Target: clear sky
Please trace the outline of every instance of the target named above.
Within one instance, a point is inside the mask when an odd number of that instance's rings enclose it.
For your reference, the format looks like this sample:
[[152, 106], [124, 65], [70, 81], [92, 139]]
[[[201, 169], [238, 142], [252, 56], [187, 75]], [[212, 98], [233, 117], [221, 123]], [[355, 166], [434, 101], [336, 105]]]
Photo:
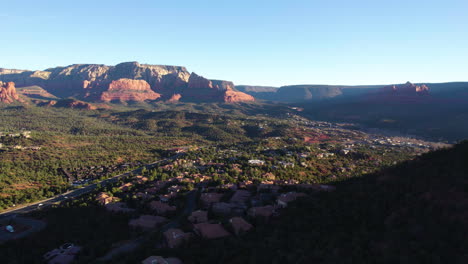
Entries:
[[95, 63], [112, 65], [126, 61], [154, 64], [180, 65], [208, 78], [230, 80], [238, 84], [264, 85], [311, 84], [376, 84], [399, 83], [408, 81], [421, 82], [468, 81], [468, 0], [249, 0], [202, 0], [194, 1], [184, 0], [168, 1], [146, 0], [82, 0], [78, 1], [54, 0], [24, 0], [20, 1], [0, 0], [0, 67], [36, 70], [79, 63]]

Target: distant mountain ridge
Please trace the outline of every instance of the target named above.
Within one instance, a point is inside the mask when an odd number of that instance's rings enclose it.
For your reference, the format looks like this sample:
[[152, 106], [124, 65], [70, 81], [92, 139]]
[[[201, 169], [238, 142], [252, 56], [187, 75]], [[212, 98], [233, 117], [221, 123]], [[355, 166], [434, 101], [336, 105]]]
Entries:
[[178, 98], [184, 101], [242, 102], [256, 100], [251, 96], [235, 90], [232, 82], [216, 80], [210, 80], [196, 74], [188, 72], [186, 68], [181, 66], [176, 66], [141, 64], [137, 62], [126, 62], [111, 66], [100, 64], [76, 64], [64, 67], [51, 68], [41, 71], [34, 71], [7, 69], [0, 69], [0, 81], [15, 83], [17, 87], [34, 86], [39, 86], [54, 95], [62, 98], [75, 97], [82, 100], [103, 102], [116, 101], [139, 101]]
[[[291, 85], [279, 87], [241, 85], [236, 87], [238, 90], [251, 95], [259, 99], [282, 102], [293, 103], [299, 103], [312, 102], [333, 99], [345, 100], [349, 98], [357, 98], [372, 100], [393, 100], [393, 101], [413, 99], [422, 100], [434, 100], [439, 98], [468, 99], [468, 82], [438, 83], [415, 84], [407, 82], [402, 84], [386, 85], [359, 85], [355, 86], [343, 85]], [[420, 97], [423, 96], [431, 95], [427, 97]]]

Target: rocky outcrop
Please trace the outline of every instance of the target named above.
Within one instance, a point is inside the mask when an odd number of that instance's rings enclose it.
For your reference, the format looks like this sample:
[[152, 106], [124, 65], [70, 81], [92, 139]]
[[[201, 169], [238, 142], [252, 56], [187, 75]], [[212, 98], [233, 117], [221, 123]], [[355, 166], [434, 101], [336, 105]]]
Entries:
[[151, 90], [150, 85], [146, 81], [142, 80], [136, 80], [123, 78], [111, 82], [108, 87], [107, 91], [103, 92], [100, 97], [100, 100], [105, 102], [116, 101], [136, 101], [155, 100], [161, 97], [161, 95]]
[[178, 102], [182, 97], [182, 95], [180, 94], [174, 94], [166, 101], [171, 103]]
[[420, 85], [416, 85], [410, 82], [407, 82], [407, 83], [399, 85], [395, 85], [385, 86], [384, 91], [395, 94], [408, 95], [428, 95], [429, 93], [429, 88], [425, 85], [424, 84]]
[[225, 95], [225, 91], [235, 91], [233, 82], [207, 79], [194, 73], [190, 74], [185, 67], [175, 66], [141, 64], [137, 62], [126, 62], [111, 66], [96, 64], [78, 64], [62, 67], [51, 68], [43, 71], [32, 71], [0, 69], [0, 81], [17, 81], [20, 87], [36, 85], [61, 98], [72, 97], [88, 101], [135, 101], [154, 100], [161, 97], [170, 98], [175, 94], [179, 94], [184, 100], [225, 102], [225, 98], [230, 101], [242, 100], [245, 98], [251, 101], [251, 97], [238, 92]]
[[214, 88], [221, 91], [234, 90], [235, 88], [234, 83], [229, 81], [219, 80], [211, 80], [212, 84]]
[[255, 101], [255, 98], [252, 96], [242, 92], [231, 90], [227, 90], [229, 91], [225, 91], [223, 100], [228, 103], [247, 102], [251, 102]]
[[59, 101], [54, 100], [43, 102], [38, 103], [38, 106], [49, 107], [59, 107], [77, 109], [93, 110], [97, 109], [97, 107], [89, 103], [73, 99], [64, 99], [62, 100], [57, 100]]
[[212, 83], [210, 80], [196, 74], [197, 73], [192, 73], [188, 81], [188, 89], [204, 89], [209, 88], [207, 89], [212, 89], [214, 88]]
[[12, 103], [16, 101], [20, 101], [20, 99], [16, 91], [15, 84], [14, 82], [10, 82], [4, 83], [0, 82], [0, 102], [10, 104], [8, 103]]

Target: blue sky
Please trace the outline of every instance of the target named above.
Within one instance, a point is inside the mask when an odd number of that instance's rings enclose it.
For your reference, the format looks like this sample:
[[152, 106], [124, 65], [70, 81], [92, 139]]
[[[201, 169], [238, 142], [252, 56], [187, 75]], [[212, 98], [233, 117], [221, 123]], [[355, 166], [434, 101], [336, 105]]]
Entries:
[[96, 63], [112, 65], [125, 61], [137, 61], [141, 63], [181, 65], [208, 78], [232, 80], [237, 84], [265, 85], [310, 84], [376, 84], [399, 83], [408, 81], [423, 82], [468, 81], [468, 0], [372, 0], [288, 0], [186, 1], [127, 0], [37, 1], [14, 1], [0, 0], [0, 67], [36, 70], [79, 63]]

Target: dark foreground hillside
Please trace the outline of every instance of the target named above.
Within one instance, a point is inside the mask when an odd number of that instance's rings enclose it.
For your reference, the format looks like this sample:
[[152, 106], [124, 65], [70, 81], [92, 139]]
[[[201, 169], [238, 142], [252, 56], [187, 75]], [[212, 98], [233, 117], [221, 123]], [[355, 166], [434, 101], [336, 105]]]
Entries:
[[[281, 217], [274, 222], [260, 226], [253, 232], [239, 239], [230, 238], [225, 240], [206, 242], [174, 251], [170, 250], [164, 251], [158, 250], [158, 254], [176, 255], [182, 258], [185, 263], [468, 263], [468, 142], [464, 141], [452, 148], [423, 155], [418, 159], [406, 162], [374, 175], [339, 183], [335, 192], [317, 194], [313, 197], [299, 201], [282, 212]], [[152, 244], [145, 249], [120, 259], [114, 263], [135, 263], [143, 256], [156, 253]]]

